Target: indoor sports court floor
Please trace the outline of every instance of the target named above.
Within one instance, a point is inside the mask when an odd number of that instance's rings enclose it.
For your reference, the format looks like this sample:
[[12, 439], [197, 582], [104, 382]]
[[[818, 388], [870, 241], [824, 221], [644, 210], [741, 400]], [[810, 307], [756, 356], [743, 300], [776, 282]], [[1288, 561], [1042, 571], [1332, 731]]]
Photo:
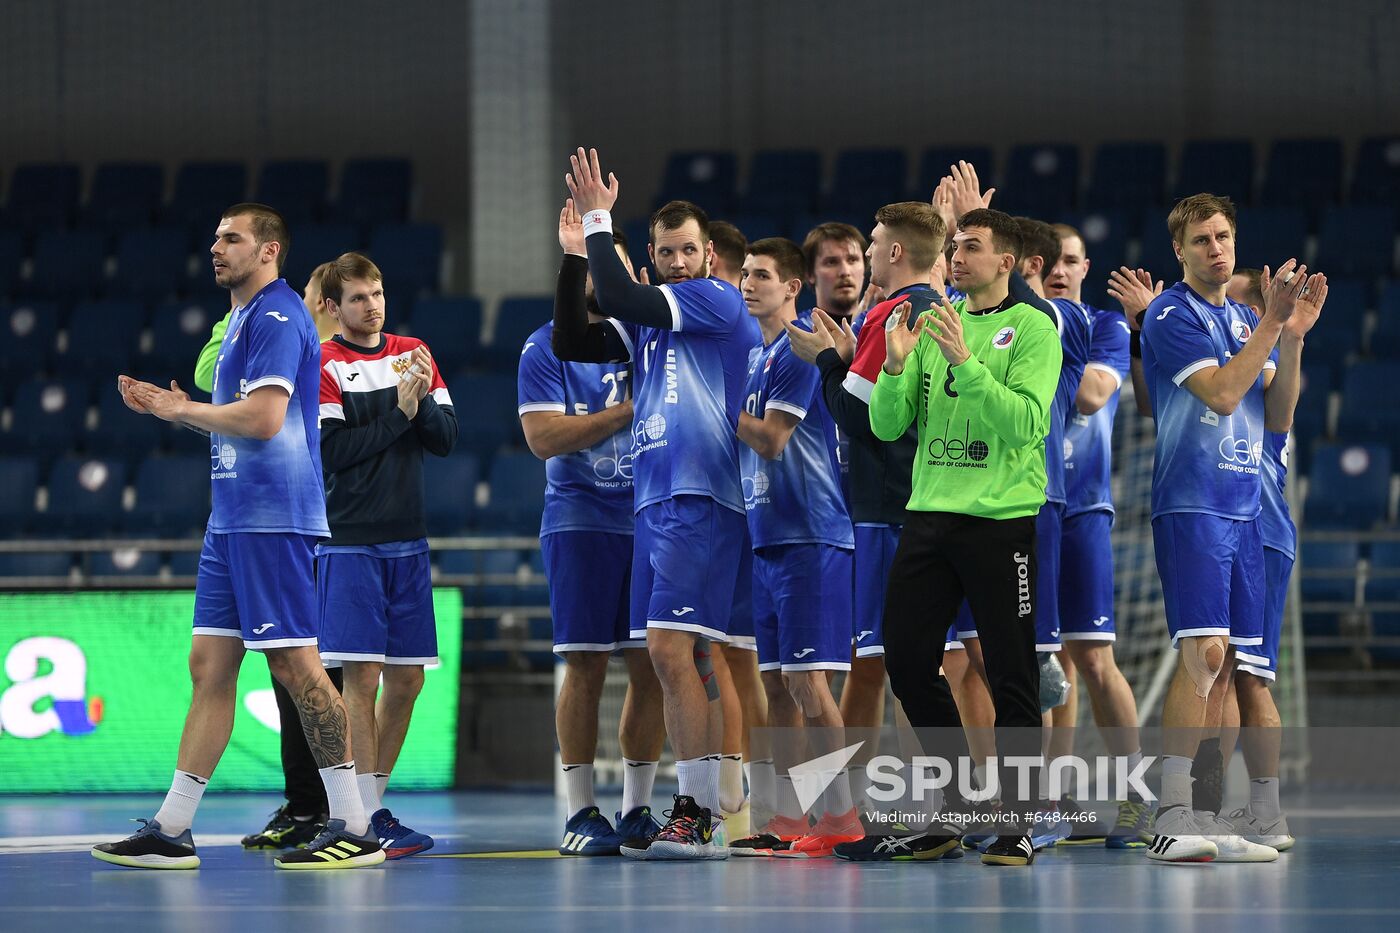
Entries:
[[857, 864], [828, 860], [733, 859], [708, 863], [640, 863], [620, 858], [564, 860], [553, 853], [562, 820], [550, 795], [475, 793], [397, 795], [390, 800], [408, 823], [437, 837], [433, 852], [376, 868], [341, 872], [293, 873], [274, 870], [270, 854], [242, 852], [237, 837], [259, 826], [277, 800], [253, 795], [210, 795], [202, 805], [196, 830], [203, 867], [195, 872], [138, 871], [103, 865], [86, 854], [89, 845], [125, 834], [131, 817], [148, 815], [159, 796], [0, 797], [0, 931], [122, 930], [221, 931], [305, 930], [370, 931], [466, 930], [571, 931], [802, 929], [837, 931], [997, 927], [1054, 931], [1117, 930], [1400, 930], [1400, 801], [1352, 794], [1290, 800], [1290, 823], [1300, 842], [1274, 864], [1169, 866], [1151, 863], [1139, 851], [1111, 852], [1098, 847], [1064, 847], [1040, 853], [1031, 869], [989, 868], [973, 858], [937, 863]]

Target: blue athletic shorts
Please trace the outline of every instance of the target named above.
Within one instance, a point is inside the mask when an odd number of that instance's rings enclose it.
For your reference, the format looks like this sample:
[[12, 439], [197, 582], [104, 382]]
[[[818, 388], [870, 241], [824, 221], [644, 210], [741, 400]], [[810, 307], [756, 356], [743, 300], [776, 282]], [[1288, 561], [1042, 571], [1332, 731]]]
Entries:
[[1085, 640], [1112, 641], [1116, 639], [1114, 615], [1114, 569], [1111, 531], [1114, 515], [1107, 510], [1096, 510], [1065, 517], [1063, 524], [1060, 560], [1059, 611], [1062, 640]]
[[318, 623], [314, 557], [315, 537], [291, 533], [239, 533], [219, 534], [206, 532], [197, 570], [193, 634], [242, 637], [245, 647], [254, 650], [317, 645]]
[[1046, 502], [1035, 517], [1035, 651], [1060, 651], [1060, 531], [1065, 521], [1065, 504], [1061, 502]]
[[631, 639], [629, 633], [630, 584], [633, 555], [633, 535], [591, 531], [562, 531], [542, 535], [540, 539], [544, 570], [547, 579], [552, 620], [553, 650], [556, 654], [573, 651], [612, 651], [619, 648], [644, 648], [644, 641]]
[[852, 552], [826, 544], [791, 544], [759, 548], [754, 555], [755, 578], [753, 595], [759, 666], [760, 671], [849, 670], [852, 655], [848, 633], [851, 605]]
[[1285, 605], [1294, 559], [1283, 552], [1266, 546], [1263, 552], [1266, 577], [1264, 598], [1265, 612], [1262, 644], [1257, 647], [1239, 647], [1236, 651], [1238, 669], [1270, 681], [1276, 680], [1279, 649]]
[[964, 600], [959, 608], [954, 624], [950, 626], [945, 637], [945, 650], [963, 650], [964, 646], [961, 642], [966, 639], [974, 639], [979, 637], [968, 602]]
[[740, 554], [739, 571], [737, 576], [728, 631], [730, 646], [756, 652], [755, 628], [753, 598], [754, 578], [754, 562], [753, 551], [746, 536], [745, 545]]
[[1156, 559], [1173, 648], [1180, 637], [1228, 636], [1230, 643], [1237, 646], [1261, 646], [1263, 639], [1265, 606], [1264, 597], [1264, 553], [1257, 520], [1238, 521], [1201, 513], [1168, 513], [1152, 520]]
[[747, 525], [745, 516], [704, 496], [684, 495], [654, 503], [637, 514], [631, 589], [630, 638], [645, 638], [648, 627], [685, 631], [725, 643]]
[[857, 657], [883, 656], [885, 652], [882, 621], [889, 570], [898, 544], [902, 525], [856, 524], [854, 528], [853, 623], [850, 641]]
[[320, 652], [324, 661], [358, 661], [405, 665], [436, 665], [438, 657], [429, 554], [427, 550], [392, 557], [366, 550], [322, 549], [317, 556], [317, 593], [321, 618]]

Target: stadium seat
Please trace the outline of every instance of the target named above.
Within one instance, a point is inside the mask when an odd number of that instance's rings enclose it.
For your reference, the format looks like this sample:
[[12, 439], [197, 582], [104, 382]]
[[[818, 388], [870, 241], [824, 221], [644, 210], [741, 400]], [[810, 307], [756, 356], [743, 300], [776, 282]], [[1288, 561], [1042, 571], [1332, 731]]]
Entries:
[[122, 527], [128, 532], [171, 538], [185, 536], [204, 530], [210, 511], [209, 459], [205, 457], [181, 456], [159, 456], [146, 458], [136, 469], [135, 502], [133, 509], [121, 517]]
[[0, 457], [0, 527], [8, 529], [3, 536], [13, 537], [29, 529], [35, 518], [36, 493], [38, 486], [38, 466], [31, 457]]
[[[962, 145], [933, 147], [925, 150], [921, 156], [914, 188], [907, 196], [910, 200], [929, 201], [941, 179], [948, 174], [951, 166], [962, 161], [970, 162], [977, 172], [979, 183], [983, 190], [997, 186], [995, 170], [996, 166], [992, 150], [984, 145]], [[868, 232], [869, 223], [862, 230]]]
[[1249, 205], [1253, 200], [1255, 163], [1253, 144], [1246, 140], [1193, 140], [1187, 142], [1183, 147], [1174, 193], [1176, 198], [1207, 192], [1230, 197], [1237, 206]]
[[216, 307], [189, 301], [171, 302], [157, 307], [152, 316], [151, 327], [151, 347], [143, 362], [143, 367], [168, 374], [168, 378], [175, 378], [189, 391], [193, 391], [193, 370], [199, 353], [210, 339], [213, 326], [228, 312], [227, 299], [224, 304]]
[[118, 460], [70, 456], [61, 458], [53, 466], [47, 485], [49, 496], [44, 521], [51, 528], [76, 535], [102, 535], [114, 531], [121, 521], [122, 495], [126, 477], [126, 466]]
[[423, 459], [424, 488], [432, 504], [427, 510], [429, 533], [436, 536], [446, 536], [464, 534], [471, 528], [476, 509], [475, 505], [476, 487], [480, 477], [479, 461], [476, 456], [465, 452], [455, 452], [447, 457], [425, 455]]
[[1292, 429], [1296, 442], [1292, 468], [1305, 475], [1310, 469], [1312, 448], [1315, 442], [1328, 434], [1328, 412], [1333, 382], [1333, 369], [1327, 364], [1307, 363], [1302, 367], [1300, 396], [1295, 410]]
[[742, 202], [749, 212], [786, 217], [815, 211], [821, 190], [821, 156], [816, 150], [766, 150], [755, 153], [752, 160], [746, 194]]
[[1357, 568], [1359, 556], [1359, 547], [1356, 541], [1305, 541], [1300, 546], [1298, 557], [1300, 572], [1300, 592], [1304, 602], [1354, 603], [1357, 592]]
[[133, 298], [145, 301], [160, 301], [173, 298], [181, 289], [188, 278], [190, 254], [187, 235], [178, 228], [164, 227], [144, 230], [133, 230], [122, 235], [118, 243], [116, 272], [108, 287], [108, 293], [114, 297]]
[[85, 555], [86, 575], [93, 577], [153, 577], [159, 575], [162, 563], [162, 556], [160, 552], [129, 547], [120, 547], [110, 551], [89, 552]]
[[1117, 269], [1126, 263], [1129, 231], [1127, 216], [1120, 210], [1097, 210], [1084, 213], [1064, 215], [1061, 219], [1078, 229], [1083, 237], [1086, 254], [1090, 262], [1090, 270], [1083, 284], [1082, 299], [1093, 307], [1118, 309], [1117, 303], [1108, 297], [1106, 290], [1109, 272]]
[[1376, 601], [1400, 602], [1400, 541], [1375, 541], [1370, 548], [1369, 572], [1365, 590], [1365, 598], [1368, 603]]
[[172, 199], [165, 209], [164, 216], [167, 222], [197, 233], [194, 240], [196, 246], [202, 250], [211, 244], [222, 210], [247, 199], [247, 166], [240, 162], [190, 162], [182, 165], [177, 171]]
[[42, 229], [64, 228], [70, 226], [76, 217], [81, 187], [81, 177], [78, 165], [65, 163], [32, 163], [18, 166], [12, 174], [5, 214], [7, 224], [32, 234]]
[[622, 223], [622, 229], [628, 245], [628, 254], [634, 264], [634, 270], [639, 270], [645, 267], [650, 268], [651, 264], [648, 253], [649, 235], [649, 218], [639, 218]]
[[757, 240], [772, 237], [783, 237], [789, 235], [789, 228], [780, 218], [757, 214], [736, 214], [725, 217], [715, 218], [729, 221], [743, 233], [747, 241], [751, 243]]
[[1162, 203], [1166, 181], [1166, 148], [1161, 142], [1120, 142], [1102, 144], [1095, 152], [1091, 180], [1085, 196], [1085, 208], [1090, 211], [1127, 210]]
[[377, 227], [373, 232], [369, 245], [369, 255], [380, 268], [384, 276], [386, 294], [403, 298], [415, 298], [424, 294], [438, 294], [442, 280], [443, 250], [443, 236], [441, 228], [434, 224], [415, 223]]
[[476, 360], [480, 353], [482, 325], [482, 311], [480, 303], [475, 297], [466, 296], [424, 298], [413, 304], [412, 315], [407, 326], [396, 325], [393, 313], [394, 295], [390, 294], [389, 330], [399, 333], [408, 333], [427, 344], [439, 369], [444, 375], [457, 370]]
[[89, 454], [122, 460], [131, 467], [144, 458], [159, 451], [171, 433], [171, 425], [152, 416], [138, 414], [127, 408], [114, 384], [104, 383], [99, 390], [97, 403], [98, 419], [96, 427], [82, 435], [81, 446]]
[[99, 370], [125, 371], [138, 350], [146, 315], [145, 306], [132, 301], [109, 301], [83, 301], [74, 308], [65, 327], [67, 342], [66, 351], [54, 362], [65, 370], [77, 373]]
[[493, 367], [514, 371], [525, 343], [535, 330], [552, 320], [553, 310], [553, 296], [507, 296], [500, 301], [495, 318], [492, 339], [486, 351], [487, 360]]
[[27, 453], [48, 462], [56, 455], [73, 449], [79, 440], [89, 408], [90, 384], [84, 381], [36, 381], [22, 384], [16, 392], [12, 406], [12, 417], [9, 430], [0, 434], [0, 453], [11, 454]]
[[197, 574], [200, 555], [200, 550], [176, 551], [170, 553], [169, 560], [169, 568], [172, 576], [177, 577], [194, 578]]
[[111, 233], [142, 227], [153, 222], [162, 204], [164, 192], [164, 173], [161, 164], [145, 162], [100, 163], [95, 170], [92, 188], [84, 214], [85, 224]]
[[1400, 209], [1400, 136], [1386, 137], [1373, 137], [1363, 140], [1358, 150], [1350, 196], [1352, 203], [1365, 204], [1388, 205], [1393, 209]]
[[655, 200], [656, 207], [675, 199], [689, 200], [701, 206], [712, 219], [734, 212], [736, 205], [737, 173], [737, 157], [733, 152], [714, 150], [691, 150], [672, 153], [667, 159], [660, 188]]
[[1395, 212], [1386, 206], [1331, 206], [1324, 212], [1314, 267], [1330, 276], [1374, 277], [1391, 274], [1394, 262], [1396, 229]]
[[1389, 445], [1392, 451], [1400, 450], [1400, 407], [1382, 401], [1394, 398], [1396, 387], [1400, 385], [1400, 363], [1390, 362], [1353, 363], [1343, 374], [1341, 407], [1337, 427], [1338, 436], [1346, 440], [1367, 441]]
[[103, 235], [96, 230], [80, 230], [74, 231], [55, 229], [40, 233], [36, 242], [31, 279], [23, 286], [23, 293], [33, 297], [72, 301], [96, 296], [104, 282], [106, 251]]
[[1302, 524], [1314, 528], [1341, 528], [1368, 529], [1387, 520], [1388, 516], [1391, 457], [1390, 451], [1383, 446], [1340, 443], [1317, 446], [1314, 454]]
[[1340, 199], [1343, 164], [1342, 144], [1338, 138], [1280, 139], [1270, 147], [1260, 201], [1262, 206], [1288, 206], [1302, 208], [1314, 213], [1327, 204], [1335, 202]]
[[16, 387], [23, 381], [34, 377], [45, 371], [55, 350], [58, 310], [54, 304], [45, 302], [25, 302], [0, 307], [0, 334], [4, 335], [0, 343], [0, 376], [7, 386]]
[[[503, 444], [523, 437], [518, 419], [517, 389], [515, 375], [460, 372], [448, 377], [447, 382], [459, 415], [459, 449], [479, 454], [483, 459]], [[473, 414], [469, 419], [461, 416], [466, 410]]]
[[1307, 336], [1306, 358], [1313, 363], [1327, 363], [1338, 371], [1345, 360], [1361, 348], [1363, 325], [1367, 304], [1365, 283], [1352, 279], [1328, 277], [1328, 294], [1324, 312]]
[[341, 179], [337, 215], [340, 220], [365, 228], [377, 225], [403, 223], [408, 221], [413, 179], [412, 163], [407, 159], [395, 158], [348, 159], [344, 166]]
[[468, 552], [473, 556], [474, 569], [468, 572], [479, 574], [489, 578], [467, 589], [467, 597], [471, 604], [481, 606], [512, 606], [525, 604], [521, 590], [523, 562], [521, 552], [511, 549]]
[[1079, 187], [1080, 164], [1077, 146], [1066, 143], [1019, 144], [1010, 150], [1005, 177], [1005, 188], [998, 190], [993, 205], [1010, 213], [1021, 214], [1050, 221], [1075, 208]]
[[1377, 326], [1370, 339], [1370, 351], [1376, 356], [1383, 359], [1400, 360], [1400, 281], [1392, 281], [1383, 288], [1378, 303], [1378, 321]]
[[19, 230], [0, 228], [0, 297], [9, 296], [14, 293], [20, 278], [21, 268], [25, 255], [23, 238]]
[[481, 526], [494, 532], [509, 534], [533, 534], [538, 532], [544, 501], [545, 477], [545, 463], [528, 452], [505, 452], [497, 455], [490, 468], [489, 479], [490, 492], [487, 506], [482, 511]]
[[73, 563], [71, 554], [64, 552], [10, 552], [0, 554], [0, 578], [28, 577], [68, 579]]
[[263, 163], [259, 173], [255, 201], [275, 208], [293, 228], [319, 220], [323, 214], [329, 186], [329, 164], [323, 160], [274, 160]]
[[1301, 207], [1273, 206], [1256, 208], [1242, 207], [1237, 211], [1237, 231], [1236, 268], [1261, 268], [1267, 264], [1274, 270], [1290, 257], [1304, 262], [1308, 222], [1307, 214]]
[[1149, 207], [1142, 212], [1142, 216], [1139, 254], [1134, 265], [1149, 270], [1155, 279], [1161, 279], [1167, 287], [1182, 278], [1182, 266], [1176, 259], [1170, 234], [1166, 222], [1167, 212], [1161, 207]]
[[322, 263], [333, 261], [343, 253], [360, 249], [361, 245], [359, 235], [355, 227], [347, 223], [332, 224], [307, 224], [292, 230], [292, 245], [282, 269], [282, 277], [299, 293], [303, 290], [313, 270]]
[[881, 148], [844, 150], [836, 156], [833, 182], [830, 191], [824, 199], [826, 213], [870, 215], [882, 205], [903, 200], [907, 189], [908, 169], [908, 157], [903, 149]]

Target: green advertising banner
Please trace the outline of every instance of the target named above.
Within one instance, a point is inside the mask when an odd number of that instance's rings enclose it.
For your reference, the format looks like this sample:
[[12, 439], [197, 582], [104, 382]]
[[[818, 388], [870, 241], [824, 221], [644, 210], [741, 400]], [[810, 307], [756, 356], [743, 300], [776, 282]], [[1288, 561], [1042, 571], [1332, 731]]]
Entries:
[[[187, 665], [194, 597], [193, 591], [110, 591], [74, 593], [0, 593], [0, 793], [164, 791], [169, 785], [191, 689]], [[433, 593], [441, 666], [429, 670], [393, 780], [398, 789], [437, 789], [452, 785], [456, 748], [462, 605], [459, 589], [440, 589]], [[235, 728], [210, 790], [281, 791], [283, 779], [279, 755], [280, 722], [266, 662], [259, 653], [247, 652], [240, 672]]]

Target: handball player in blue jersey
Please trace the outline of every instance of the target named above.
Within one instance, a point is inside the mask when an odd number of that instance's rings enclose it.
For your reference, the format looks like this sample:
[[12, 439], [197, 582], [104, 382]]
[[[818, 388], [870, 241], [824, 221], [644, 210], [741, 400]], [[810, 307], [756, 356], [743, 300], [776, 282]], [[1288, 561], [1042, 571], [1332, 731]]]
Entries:
[[[1261, 474], [1266, 431], [1287, 432], [1298, 396], [1302, 338], [1317, 320], [1326, 291], [1326, 278], [1288, 260], [1272, 275], [1266, 266], [1261, 279], [1263, 317], [1226, 296], [1235, 263], [1235, 210], [1228, 198], [1200, 193], [1177, 202], [1166, 221], [1184, 278], [1155, 298], [1145, 311], [1141, 341], [1142, 366], [1158, 431], [1152, 491], [1153, 536], [1169, 628], [1179, 661], [1164, 703], [1164, 759], [1159, 808], [1147, 854], [1158, 861], [1273, 861], [1277, 850], [1245, 840], [1209, 806], [1193, 808], [1192, 781], [1201, 730], [1218, 731], [1237, 650], [1258, 649], [1264, 641], [1265, 568], [1260, 526]], [[1218, 768], [1199, 768], [1198, 778]], [[1247, 723], [1254, 711], [1241, 709]]]
[[[555, 720], [568, 815], [558, 852], [568, 856], [618, 856], [623, 840], [652, 836], [659, 827], [651, 816], [650, 796], [664, 741], [660, 690], [642, 639], [630, 638], [629, 609], [633, 538], [632, 373], [626, 362], [582, 363], [561, 361], [552, 350], [553, 322], [538, 328], [523, 344], [518, 367], [518, 413], [530, 451], [546, 461], [546, 491], [539, 538], [549, 587], [555, 651], [564, 661], [564, 680], [557, 700]], [[601, 697], [610, 656], [621, 649], [630, 675], [618, 731], [623, 763], [623, 804], [614, 827], [595, 804], [593, 775]], [[584, 308], [590, 322], [602, 321], [588, 272], [582, 224], [570, 204], [560, 214], [559, 239], [564, 253], [554, 300], [570, 314]], [[631, 273], [624, 237], [615, 231], [613, 246]]]
[[[1045, 292], [1051, 299], [1084, 309], [1092, 316], [1092, 332], [1087, 361], [1066, 426], [1063, 450], [1066, 504], [1062, 535], [1059, 598], [1061, 636], [1065, 649], [1061, 659], [1071, 685], [1082, 671], [1097, 725], [1102, 729], [1109, 754], [1126, 758], [1131, 769], [1141, 760], [1136, 706], [1132, 691], [1115, 662], [1114, 564], [1110, 533], [1114, 515], [1110, 485], [1112, 429], [1122, 383], [1129, 371], [1129, 329], [1123, 313], [1090, 308], [1082, 302], [1082, 284], [1091, 267], [1080, 232], [1069, 225], [1054, 224], [1061, 245], [1060, 256], [1045, 278]], [[1119, 800], [1118, 817], [1112, 831], [1075, 835], [1104, 836], [1107, 847], [1116, 848], [1141, 845], [1139, 835], [1146, 827], [1147, 807], [1140, 799]]]
[[[738, 434], [745, 446], [740, 453], [747, 519], [754, 550], [753, 594], [758, 655], [772, 722], [784, 726], [809, 726], [840, 730], [844, 724], [827, 680], [829, 671], [849, 671], [853, 532], [840, 482], [835, 425], [821, 398], [820, 374], [792, 352], [785, 324], [811, 330], [810, 316], [798, 317], [796, 301], [802, 287], [804, 260], [795, 242], [770, 237], [751, 244], [743, 268], [742, 292], [750, 315], [758, 322], [762, 341], [751, 355]], [[843, 768], [828, 787], [818, 822], [810, 829], [788, 781], [779, 778], [778, 813], [749, 849], [770, 849], [788, 836], [791, 852], [809, 857], [828, 856], [836, 844], [861, 838], [865, 834], [851, 798], [848, 776]], [[809, 758], [825, 754], [844, 745], [827, 742], [807, 750]], [[783, 777], [800, 760], [776, 762]]]
[[233, 722], [238, 672], [247, 649], [264, 652], [270, 669], [293, 697], [326, 788], [330, 817], [325, 831], [307, 847], [277, 857], [278, 868], [319, 869], [359, 867], [384, 861], [384, 853], [369, 829], [357, 786], [345, 705], [326, 675], [317, 652], [318, 625], [313, 552], [316, 541], [329, 535], [322, 479], [318, 419], [321, 352], [315, 326], [300, 297], [279, 275], [290, 240], [282, 216], [264, 205], [239, 204], [224, 212], [211, 251], [215, 281], [230, 290], [234, 306], [215, 367], [212, 404], [194, 402], [172, 382], [170, 391], [120, 376], [118, 385], [128, 406], [210, 434], [212, 507], [197, 577], [190, 665], [193, 688], [172, 786], [160, 809], [141, 831], [124, 841], [93, 847], [94, 857], [121, 865], [150, 868], [193, 868], [199, 865], [190, 830], [196, 808], [228, 741]]
[[[570, 361], [632, 360], [634, 367], [633, 474], [636, 516], [631, 634], [644, 638], [663, 691], [666, 728], [676, 756], [680, 790], [669, 821], [647, 846], [622, 846], [629, 857], [698, 859], [727, 858], [727, 850], [712, 838], [719, 813], [719, 755], [710, 746], [707, 702], [718, 697], [706, 642], [725, 641], [745, 527], [736, 431], [750, 348], [743, 339], [745, 307], [736, 288], [709, 276], [708, 216], [692, 203], [671, 201], [651, 219], [649, 252], [663, 283], [655, 287], [634, 283], [612, 247], [610, 210], [619, 192], [616, 177], [602, 174], [596, 151], [577, 151], [565, 180], [583, 220], [589, 269], [606, 323], [590, 323], [584, 314], [555, 317], [555, 354]], [[697, 671], [697, 647], [707, 669]]]

